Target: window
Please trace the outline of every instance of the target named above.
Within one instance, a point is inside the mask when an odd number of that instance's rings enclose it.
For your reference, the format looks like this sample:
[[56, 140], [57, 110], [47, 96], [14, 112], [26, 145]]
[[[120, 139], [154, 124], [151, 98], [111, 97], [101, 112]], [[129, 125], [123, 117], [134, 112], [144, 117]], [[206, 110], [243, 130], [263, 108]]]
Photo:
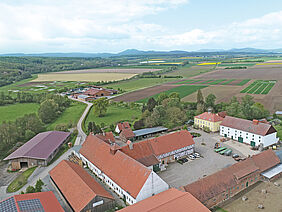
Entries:
[[239, 186], [238, 185], [237, 190], [239, 190]]

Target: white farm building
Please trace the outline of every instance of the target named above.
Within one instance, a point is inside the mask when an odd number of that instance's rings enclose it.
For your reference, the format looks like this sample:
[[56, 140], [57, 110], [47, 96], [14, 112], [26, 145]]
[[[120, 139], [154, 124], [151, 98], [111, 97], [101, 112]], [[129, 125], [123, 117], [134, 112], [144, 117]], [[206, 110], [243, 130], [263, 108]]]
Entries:
[[120, 151], [120, 147], [116, 144], [111, 145], [105, 142], [98, 137], [92, 134], [90, 134], [86, 139], [81, 148], [79, 155], [82, 160], [94, 174], [98, 177], [119, 196], [126, 201], [130, 205], [147, 198], [166, 190], [169, 188], [168, 184], [164, 181], [152, 170], [146, 167], [142, 164], [124, 153]]
[[226, 116], [220, 125], [220, 135], [226, 137], [239, 141], [239, 142], [249, 144], [249, 145], [259, 147], [257, 146], [267, 147], [271, 145], [275, 144], [278, 142], [279, 138], [277, 138], [277, 132], [273, 126], [268, 123], [264, 121], [252, 120], [254, 121], [227, 116]]

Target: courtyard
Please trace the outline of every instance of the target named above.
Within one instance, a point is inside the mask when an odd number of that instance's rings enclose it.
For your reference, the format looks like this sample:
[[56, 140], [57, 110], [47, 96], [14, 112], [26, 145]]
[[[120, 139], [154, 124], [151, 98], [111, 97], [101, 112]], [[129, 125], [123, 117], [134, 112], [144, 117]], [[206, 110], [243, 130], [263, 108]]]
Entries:
[[[202, 131], [193, 129], [191, 132], [196, 132], [201, 134], [201, 137], [194, 138], [195, 144], [195, 151], [199, 153], [202, 156], [193, 160], [188, 159], [188, 162], [181, 164], [176, 162], [169, 164], [166, 170], [159, 173], [158, 174], [161, 178], [171, 186], [177, 188], [191, 183], [199, 179], [212, 174], [222, 169], [231, 165], [235, 164], [237, 162], [230, 156], [225, 156], [214, 152], [214, 146], [216, 142], [219, 142], [220, 137], [215, 133], [211, 133], [209, 134]], [[243, 154], [237, 150], [232, 148], [233, 151], [232, 154], [236, 153], [243, 157]], [[223, 142], [222, 146], [230, 147]]]

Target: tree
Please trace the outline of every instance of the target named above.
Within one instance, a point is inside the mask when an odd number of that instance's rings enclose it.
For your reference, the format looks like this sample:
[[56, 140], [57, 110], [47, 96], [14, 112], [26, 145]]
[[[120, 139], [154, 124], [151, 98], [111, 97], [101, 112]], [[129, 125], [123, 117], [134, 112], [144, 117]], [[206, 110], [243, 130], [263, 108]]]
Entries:
[[67, 132], [68, 131], [68, 127], [67, 124], [61, 123], [59, 124], [58, 124], [55, 126], [55, 130], [58, 131], [62, 131]]
[[44, 101], [40, 104], [40, 107], [38, 112], [39, 118], [43, 121], [41, 122], [46, 123], [44, 124], [50, 123], [58, 117], [58, 106], [53, 99], [48, 99]]
[[255, 102], [253, 101], [253, 97], [249, 95], [245, 95], [247, 96], [242, 97], [241, 102], [241, 109], [242, 117], [250, 120], [252, 119], [253, 115], [252, 107]]
[[210, 94], [206, 97], [205, 101], [206, 105], [206, 108], [209, 108], [210, 107], [214, 109], [215, 108], [215, 104], [216, 96], [214, 94]]
[[203, 113], [205, 109], [204, 100], [201, 90], [199, 88], [197, 95], [197, 112], [198, 114]]
[[156, 100], [152, 97], [148, 99], [147, 106], [148, 111], [152, 112], [155, 107], [157, 104]]
[[88, 133], [93, 132], [93, 122], [89, 122], [88, 125]]
[[26, 140], [30, 140], [31, 138], [35, 136], [35, 133], [32, 131], [28, 129], [25, 131], [25, 138]]
[[157, 100], [158, 104], [162, 104], [162, 101], [165, 99], [169, 98], [167, 94], [163, 92], [159, 94], [157, 98]]
[[168, 97], [171, 98], [175, 98], [180, 100], [180, 96], [179, 93], [175, 92], [171, 92], [173, 93], [170, 93]]
[[107, 111], [107, 106], [108, 108], [109, 103], [107, 99], [108, 98], [100, 98], [96, 100], [93, 103], [93, 110], [95, 115], [99, 117], [101, 117], [105, 115]]
[[36, 191], [36, 189], [32, 186], [28, 186], [26, 189], [26, 193], [35, 193]]
[[44, 184], [42, 180], [40, 179], [38, 180], [37, 181], [35, 187], [35, 191], [37, 192], [41, 192], [42, 188], [42, 187]]

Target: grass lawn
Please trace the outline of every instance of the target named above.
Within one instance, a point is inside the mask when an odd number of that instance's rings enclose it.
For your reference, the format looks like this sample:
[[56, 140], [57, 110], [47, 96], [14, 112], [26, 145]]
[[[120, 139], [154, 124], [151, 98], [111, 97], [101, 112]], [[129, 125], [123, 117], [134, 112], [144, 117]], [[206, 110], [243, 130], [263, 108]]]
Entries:
[[39, 108], [39, 104], [35, 103], [18, 103], [16, 104], [7, 105], [3, 106], [0, 106], [0, 115], [1, 113], [0, 119], [0, 123], [2, 123], [4, 121], [13, 121], [20, 117], [24, 116], [26, 114], [37, 113], [37, 112]]
[[[174, 92], [179, 93], [180, 98], [184, 98], [184, 97], [189, 95], [195, 92], [200, 89], [207, 87], [208, 86], [188, 85], [184, 85], [182, 86], [176, 87], [164, 92], [165, 93], [169, 94]], [[150, 97], [148, 97], [146, 98], [138, 101], [136, 102], [144, 103], [142, 102], [147, 102], [147, 101]], [[151, 97], [158, 98], [156, 97], [160, 94], [157, 94], [152, 96]]]
[[7, 188], [7, 192], [9, 193], [18, 191], [19, 190], [26, 184], [28, 179], [37, 167], [33, 167], [31, 168], [30, 168], [25, 171], [17, 177], [11, 182]]
[[95, 122], [95, 123], [101, 125], [99, 124], [104, 123], [106, 127], [112, 124], [116, 125], [115, 124], [121, 121], [129, 121], [127, 122], [132, 123], [136, 120], [141, 117], [141, 113], [142, 114], [140, 109], [132, 109], [119, 106], [116, 106], [110, 105], [108, 108], [106, 115], [102, 117], [96, 117], [94, 114], [93, 109], [91, 109], [86, 119], [85, 124], [86, 130], [88, 125], [88, 124], [90, 121]]
[[56, 121], [52, 123], [47, 126], [47, 130], [54, 130], [57, 124], [61, 124], [62, 123], [67, 124], [71, 122], [76, 125], [78, 121], [81, 116], [87, 105], [83, 103], [73, 101], [70, 107], [67, 108], [59, 117]]
[[104, 86], [107, 87], [115, 89], [121, 89], [126, 92], [136, 90], [147, 87], [150, 87], [155, 85], [162, 84], [167, 82], [179, 80], [180, 79], [172, 78], [137, 78], [139, 79], [134, 79], [116, 83], [111, 84]]

